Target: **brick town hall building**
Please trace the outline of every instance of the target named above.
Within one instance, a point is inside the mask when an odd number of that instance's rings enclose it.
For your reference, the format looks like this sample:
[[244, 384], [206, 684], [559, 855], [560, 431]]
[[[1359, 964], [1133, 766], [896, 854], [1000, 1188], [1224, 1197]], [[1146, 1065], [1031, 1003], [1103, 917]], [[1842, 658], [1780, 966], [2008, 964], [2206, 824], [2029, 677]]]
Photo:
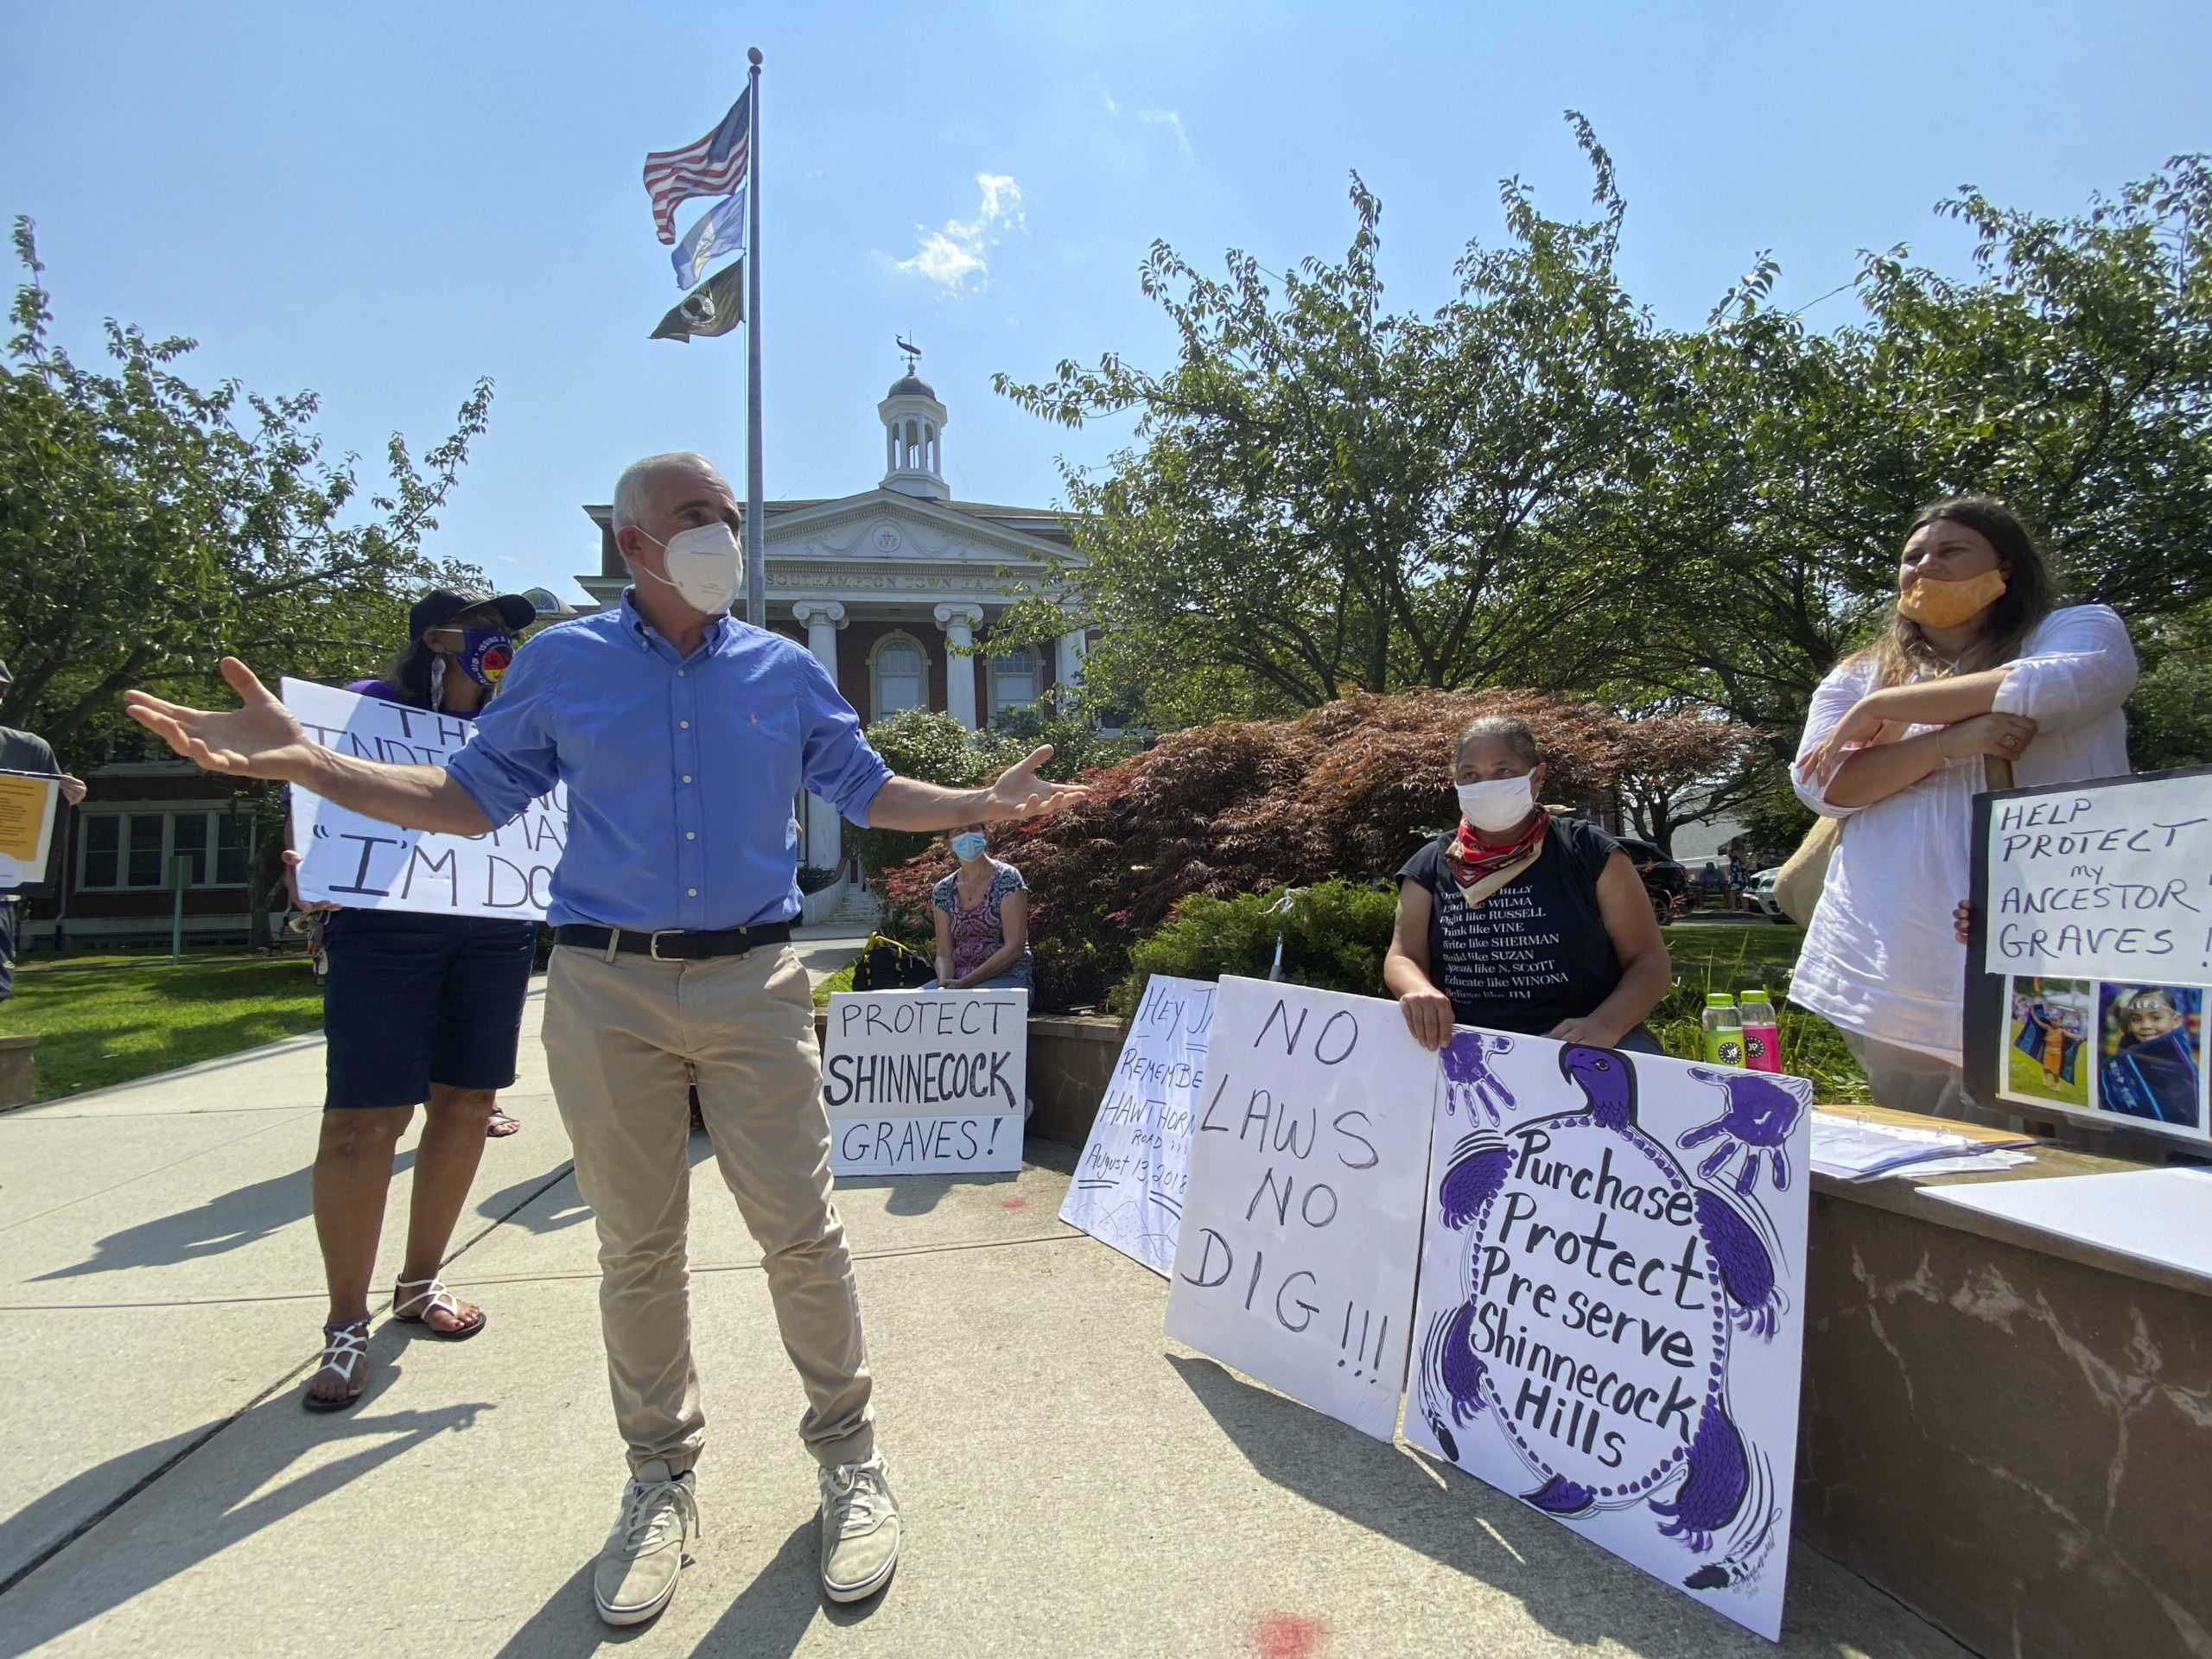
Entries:
[[[942, 441], [949, 414], [931, 387], [909, 372], [877, 405], [885, 430], [884, 473], [876, 486], [844, 498], [770, 501], [765, 507], [769, 626], [804, 644], [828, 669], [865, 724], [913, 707], [949, 713], [972, 729], [1074, 680], [1087, 645], [1081, 632], [998, 656], [961, 655], [1024, 590], [1050, 590], [1069, 553], [1067, 531], [1054, 511], [957, 501], [944, 480]], [[249, 882], [273, 867], [230, 787], [185, 761], [167, 756], [93, 768], [85, 804], [56, 828], [55, 890], [25, 903], [26, 943], [50, 945], [59, 922], [70, 944], [167, 940], [177, 900], [169, 883], [179, 860], [191, 870], [182, 909], [186, 937], [200, 943], [249, 937]], [[800, 804], [805, 863], [847, 873], [836, 887], [808, 897], [806, 920], [861, 919], [874, 908], [865, 890], [854, 890], [835, 810], [810, 798]], [[600, 569], [576, 578], [598, 607], [615, 603], [629, 578], [612, 535], [610, 506], [584, 508], [601, 531]], [[358, 664], [363, 677], [381, 671], [383, 657]]]

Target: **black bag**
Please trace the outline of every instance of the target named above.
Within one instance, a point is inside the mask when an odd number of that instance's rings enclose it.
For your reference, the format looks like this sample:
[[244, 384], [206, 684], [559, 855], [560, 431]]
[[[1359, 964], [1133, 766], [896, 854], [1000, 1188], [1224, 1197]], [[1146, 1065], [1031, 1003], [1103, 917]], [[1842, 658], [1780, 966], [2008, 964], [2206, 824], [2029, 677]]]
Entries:
[[926, 957], [880, 933], [871, 934], [853, 969], [852, 988], [855, 992], [918, 988], [936, 978], [934, 965]]

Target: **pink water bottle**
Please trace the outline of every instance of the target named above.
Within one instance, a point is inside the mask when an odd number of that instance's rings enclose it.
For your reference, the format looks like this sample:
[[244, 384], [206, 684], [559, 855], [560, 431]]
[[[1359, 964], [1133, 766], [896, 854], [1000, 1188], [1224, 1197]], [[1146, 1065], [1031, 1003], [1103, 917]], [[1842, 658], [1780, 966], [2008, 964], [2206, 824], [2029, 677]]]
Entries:
[[1778, 1027], [1776, 1013], [1763, 987], [1747, 989], [1739, 999], [1745, 1052], [1743, 1064], [1747, 1069], [1774, 1073], [1781, 1071]]

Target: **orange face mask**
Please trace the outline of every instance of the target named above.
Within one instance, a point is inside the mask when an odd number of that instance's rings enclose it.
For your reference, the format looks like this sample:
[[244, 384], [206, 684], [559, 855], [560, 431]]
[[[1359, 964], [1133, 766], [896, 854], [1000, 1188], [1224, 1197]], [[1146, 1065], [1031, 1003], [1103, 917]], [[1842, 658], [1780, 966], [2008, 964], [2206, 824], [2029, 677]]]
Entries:
[[1923, 577], [1903, 590], [1897, 601], [1897, 613], [1911, 620], [1938, 628], [1950, 628], [1969, 620], [2005, 592], [2007, 584], [2004, 574], [1994, 569], [1965, 580], [1943, 580]]

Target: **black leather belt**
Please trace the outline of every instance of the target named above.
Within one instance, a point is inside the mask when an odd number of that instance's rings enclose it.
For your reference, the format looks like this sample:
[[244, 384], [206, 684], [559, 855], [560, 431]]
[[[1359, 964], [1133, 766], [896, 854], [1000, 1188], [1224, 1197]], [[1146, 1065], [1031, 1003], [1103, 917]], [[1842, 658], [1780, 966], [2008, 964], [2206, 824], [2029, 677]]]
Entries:
[[588, 925], [563, 925], [554, 929], [555, 944], [605, 952], [611, 940], [620, 952], [647, 954], [656, 960], [695, 960], [744, 954], [761, 945], [787, 942], [792, 935], [789, 922], [715, 931], [690, 931], [680, 930], [639, 931]]

